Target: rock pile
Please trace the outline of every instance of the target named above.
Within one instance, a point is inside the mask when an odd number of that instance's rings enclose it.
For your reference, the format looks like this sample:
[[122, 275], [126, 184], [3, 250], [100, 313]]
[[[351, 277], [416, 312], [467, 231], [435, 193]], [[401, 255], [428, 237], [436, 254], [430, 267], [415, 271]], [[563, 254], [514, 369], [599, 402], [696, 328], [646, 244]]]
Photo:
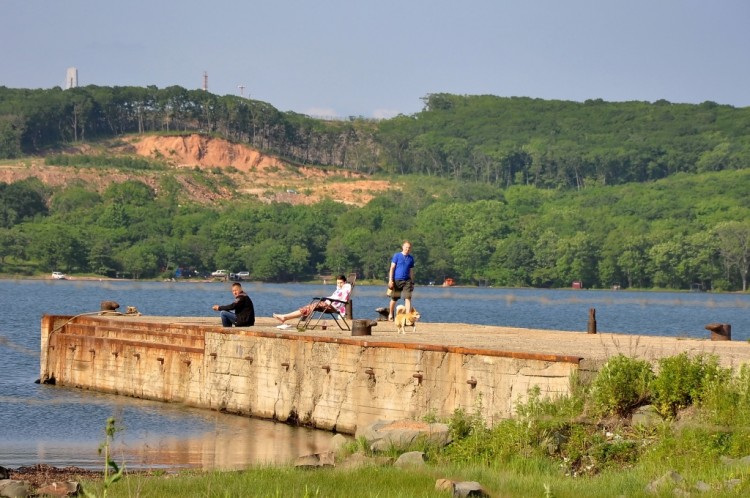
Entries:
[[[374, 456], [369, 456], [362, 452], [357, 452], [337, 461], [337, 455], [341, 455], [349, 441], [341, 434], [333, 436], [328, 452], [300, 456], [295, 463], [296, 467], [309, 468], [338, 466], [344, 468], [354, 468], [366, 466], [382, 466], [391, 465], [402, 468], [412, 468], [426, 465], [426, 454], [420, 451], [408, 451], [409, 448], [419, 443], [444, 446], [452, 442], [447, 424], [430, 423], [408, 420], [391, 421], [379, 420], [357, 430], [355, 437], [357, 441], [363, 441]], [[448, 479], [437, 479], [435, 489], [450, 492], [454, 498], [471, 497], [488, 497], [489, 495], [478, 482], [456, 481]], [[394, 460], [390, 457], [377, 455], [378, 452], [404, 451]]]

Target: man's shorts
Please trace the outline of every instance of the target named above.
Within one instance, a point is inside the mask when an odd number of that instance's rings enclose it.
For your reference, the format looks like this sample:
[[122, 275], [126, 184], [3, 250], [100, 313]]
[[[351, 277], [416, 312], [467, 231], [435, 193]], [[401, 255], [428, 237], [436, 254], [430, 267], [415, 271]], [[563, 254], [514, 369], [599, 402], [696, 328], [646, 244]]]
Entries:
[[414, 288], [414, 283], [410, 280], [394, 280], [394, 291], [392, 294], [391, 299], [394, 301], [398, 301], [401, 296], [405, 299], [411, 299]]

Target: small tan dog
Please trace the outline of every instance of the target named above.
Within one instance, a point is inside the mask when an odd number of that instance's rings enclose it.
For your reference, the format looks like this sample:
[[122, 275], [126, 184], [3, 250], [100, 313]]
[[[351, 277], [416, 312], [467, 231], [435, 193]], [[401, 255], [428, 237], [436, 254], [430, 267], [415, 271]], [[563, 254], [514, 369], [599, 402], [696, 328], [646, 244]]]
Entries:
[[412, 307], [407, 315], [405, 305], [398, 305], [396, 309], [395, 321], [398, 334], [406, 334], [406, 326], [411, 325], [412, 327], [412, 332], [416, 332], [416, 323], [421, 317], [420, 313], [413, 307]]

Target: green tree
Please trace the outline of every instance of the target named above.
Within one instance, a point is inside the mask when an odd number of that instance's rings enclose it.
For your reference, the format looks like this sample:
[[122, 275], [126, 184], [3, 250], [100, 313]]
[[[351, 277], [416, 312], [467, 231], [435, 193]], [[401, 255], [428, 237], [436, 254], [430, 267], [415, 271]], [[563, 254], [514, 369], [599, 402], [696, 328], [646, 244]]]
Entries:
[[83, 211], [93, 209], [101, 204], [101, 196], [96, 192], [81, 186], [74, 185], [57, 192], [50, 198], [50, 207], [53, 213], [72, 213], [76, 211]]
[[490, 277], [495, 284], [512, 287], [525, 287], [531, 285], [531, 277], [530, 272], [533, 267], [534, 257], [533, 249], [527, 240], [525, 240], [516, 234], [514, 234], [504, 239], [498, 240], [493, 256], [490, 262]]
[[129, 273], [136, 279], [155, 276], [158, 272], [158, 255], [154, 252], [152, 248], [143, 245], [139, 245], [123, 249], [115, 255], [115, 259], [123, 270]]
[[105, 238], [95, 238], [91, 244], [88, 254], [88, 267], [95, 273], [99, 275], [108, 275], [112, 276], [117, 269], [117, 265], [113, 256], [113, 247], [109, 240]]
[[286, 278], [293, 277], [288, 271], [290, 267], [288, 259], [289, 255], [289, 249], [270, 239], [266, 239], [253, 246], [251, 250], [252, 260], [251, 274], [257, 279], [263, 281], [282, 281]]
[[[222, 244], [216, 250], [214, 258], [214, 269], [226, 269], [232, 272], [242, 271], [242, 269], [247, 265], [242, 256], [244, 251], [242, 247], [239, 248], [235, 246], [227, 244]], [[257, 275], [255, 272], [253, 275]]]
[[663, 242], [654, 244], [648, 251], [649, 263], [649, 270], [652, 275], [654, 285], [663, 288], [679, 289], [688, 287], [691, 283], [691, 277], [690, 272], [686, 271], [686, 262], [689, 258], [689, 254], [686, 250], [685, 246], [680, 239], [675, 237]]
[[532, 285], [539, 287], [548, 287], [564, 285], [569, 286], [570, 282], [564, 283], [557, 272], [558, 249], [560, 244], [558, 235], [552, 229], [547, 229], [537, 237], [533, 244], [534, 254], [534, 265], [531, 273]]
[[23, 116], [10, 114], [6, 115], [0, 114], [0, 159], [12, 159], [17, 158], [23, 155], [21, 144], [23, 134], [25, 130], [25, 124]]
[[11, 257], [18, 259], [23, 259], [26, 254], [26, 249], [28, 246], [28, 237], [21, 232], [18, 227], [9, 228], [0, 228], [0, 263], [6, 263], [6, 258]]
[[290, 275], [294, 276], [299, 275], [304, 275], [310, 267], [310, 253], [307, 248], [297, 244], [293, 244], [290, 249], [287, 269], [286, 267], [286, 272]]
[[58, 270], [68, 272], [74, 269], [82, 269], [87, 268], [87, 253], [78, 228], [54, 224], [36, 225], [32, 233], [28, 233], [30, 244], [28, 252], [31, 256], [39, 260], [42, 267], [48, 271]]
[[0, 227], [9, 228], [25, 220], [32, 218], [37, 215], [46, 215], [48, 211], [46, 204], [46, 188], [38, 179], [28, 179], [8, 184], [4, 182], [0, 182]]
[[351, 244], [347, 244], [348, 241], [341, 238], [333, 238], [329, 240], [326, 250], [325, 264], [327, 268], [335, 274], [346, 273], [351, 269], [357, 267], [357, 260], [355, 254], [355, 248]]
[[742, 292], [747, 291], [747, 280], [750, 269], [750, 222], [744, 221], [729, 221], [720, 224], [713, 229], [719, 240], [719, 252], [726, 268], [738, 272], [741, 279]]
[[565, 282], [582, 281], [586, 287], [596, 287], [600, 286], [598, 278], [598, 258], [599, 254], [598, 245], [586, 232], [578, 232], [571, 237], [566, 237], [559, 240], [558, 258], [556, 262], [556, 270], [559, 277]]
[[685, 244], [688, 249], [689, 256], [686, 262], [692, 277], [692, 283], [700, 283], [704, 288], [718, 290], [722, 287], [714, 284], [720, 280], [722, 276], [719, 252], [719, 242], [715, 236], [709, 231], [701, 231], [689, 235], [685, 237]]
[[104, 191], [103, 196], [104, 200], [110, 203], [139, 206], [143, 206], [153, 201], [154, 197], [154, 192], [152, 188], [142, 182], [134, 180], [129, 180], [119, 183], [113, 183]]
[[125, 206], [120, 203], [112, 203], [107, 205], [106, 205], [98, 215], [97, 224], [100, 227], [105, 228], [126, 230], [126, 229], [129, 224], [130, 220], [127, 214]]
[[624, 238], [621, 243], [622, 249], [617, 259], [617, 263], [620, 268], [627, 279], [627, 287], [645, 287], [647, 284], [649, 272], [648, 266], [649, 258], [648, 254], [650, 246], [644, 236], [636, 235]]

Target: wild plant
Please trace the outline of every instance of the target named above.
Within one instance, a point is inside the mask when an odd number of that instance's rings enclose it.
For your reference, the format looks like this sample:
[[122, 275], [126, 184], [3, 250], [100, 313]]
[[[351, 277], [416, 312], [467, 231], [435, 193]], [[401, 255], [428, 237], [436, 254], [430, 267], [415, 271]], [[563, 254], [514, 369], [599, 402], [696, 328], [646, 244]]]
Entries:
[[479, 396], [472, 413], [468, 413], [462, 408], [456, 409], [448, 421], [449, 430], [452, 441], [451, 445], [443, 453], [451, 460], [463, 462], [473, 462], [481, 459], [481, 455], [487, 451], [487, 437], [489, 430], [481, 414], [482, 406], [482, 400]]
[[711, 424], [720, 426], [745, 425], [748, 421], [748, 412], [750, 399], [747, 398], [750, 376], [744, 364], [737, 376], [733, 378], [731, 369], [719, 368], [711, 375], [703, 379], [699, 397], [699, 416], [702, 420]]
[[484, 421], [479, 412], [475, 412], [470, 414], [466, 412], [463, 408], [457, 408], [454, 412], [448, 422], [449, 429], [452, 440], [458, 440], [465, 439], [478, 432], [483, 432], [486, 428]]
[[439, 421], [438, 418], [437, 413], [435, 409], [431, 409], [423, 416], [422, 417], [422, 421], [426, 423], [435, 423]]
[[674, 356], [660, 359], [658, 373], [651, 386], [653, 393], [653, 402], [658, 411], [666, 418], [674, 418], [678, 410], [685, 408], [700, 401], [705, 387], [709, 385], [713, 380], [720, 381], [728, 380], [726, 371], [722, 370], [715, 355], [698, 355], [691, 357], [684, 352]]
[[373, 453], [366, 437], [361, 436], [357, 438], [350, 441], [344, 445], [344, 453], [349, 454], [360, 453], [371, 457]]
[[750, 365], [743, 364], [736, 376], [732, 378], [732, 385], [736, 398], [736, 412], [734, 420], [737, 425], [750, 426]]
[[[102, 498], [106, 498], [109, 487], [122, 478], [125, 466], [120, 467], [111, 457], [111, 447], [116, 434], [119, 430], [116, 425], [116, 421], [114, 417], [107, 418], [105, 429], [105, 440], [99, 447], [99, 453], [104, 455], [105, 462], [102, 486]], [[83, 489], [83, 494], [89, 498], [95, 498], [96, 495]]]
[[641, 405], [649, 399], [650, 393], [650, 385], [655, 377], [650, 362], [629, 357], [619, 354], [609, 359], [602, 368], [592, 383], [591, 392], [591, 399], [593, 411], [600, 415], [611, 415], [626, 416], [635, 408]]
[[524, 458], [535, 456], [542, 457], [548, 455], [549, 448], [558, 444], [564, 438], [571, 415], [577, 411], [571, 407], [576, 405], [567, 395], [552, 399], [542, 396], [538, 385], [530, 389], [526, 400], [516, 404], [516, 416], [512, 419], [502, 420], [489, 429], [477, 410], [472, 414], [468, 414], [462, 410], [456, 410], [449, 424], [455, 441], [445, 450], [445, 456], [452, 461], [469, 462], [487, 465], [513, 461], [519, 457]]

